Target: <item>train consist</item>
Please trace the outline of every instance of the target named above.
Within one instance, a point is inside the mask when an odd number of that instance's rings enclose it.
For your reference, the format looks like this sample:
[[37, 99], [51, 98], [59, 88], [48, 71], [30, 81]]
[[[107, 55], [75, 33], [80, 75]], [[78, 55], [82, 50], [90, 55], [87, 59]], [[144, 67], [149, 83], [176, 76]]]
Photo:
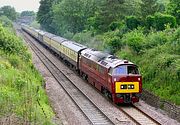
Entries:
[[91, 84], [97, 88], [97, 89], [110, 98], [113, 102], [117, 104], [120, 103], [133, 103], [138, 102], [142, 91], [142, 78], [140, 74], [136, 65], [131, 62], [127, 60], [122, 60], [118, 59], [112, 55], [98, 51], [92, 49], [80, 44], [55, 35], [50, 33], [35, 29], [26, 25], [22, 25], [22, 29], [43, 44], [56, 53], [65, 61], [69, 63], [72, 67], [78, 71], [80, 75], [84, 78]]

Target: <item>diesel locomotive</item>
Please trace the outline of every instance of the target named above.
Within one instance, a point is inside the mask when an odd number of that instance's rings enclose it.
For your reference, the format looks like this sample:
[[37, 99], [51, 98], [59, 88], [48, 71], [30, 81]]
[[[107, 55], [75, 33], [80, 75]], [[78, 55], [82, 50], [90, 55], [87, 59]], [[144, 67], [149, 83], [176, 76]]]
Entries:
[[71, 66], [72, 67], [79, 72], [79, 74], [91, 84], [105, 95], [109, 97], [113, 102], [117, 104], [120, 103], [134, 103], [139, 101], [140, 96], [142, 92], [142, 77], [140, 73], [139, 74], [138, 66], [131, 62], [127, 60], [123, 60], [119, 59], [112, 55], [99, 51], [92, 49], [80, 44], [55, 35], [50, 33], [35, 29], [26, 25], [21, 25], [22, 29], [47, 47], [51, 50], [58, 54], [64, 61], [68, 62]]

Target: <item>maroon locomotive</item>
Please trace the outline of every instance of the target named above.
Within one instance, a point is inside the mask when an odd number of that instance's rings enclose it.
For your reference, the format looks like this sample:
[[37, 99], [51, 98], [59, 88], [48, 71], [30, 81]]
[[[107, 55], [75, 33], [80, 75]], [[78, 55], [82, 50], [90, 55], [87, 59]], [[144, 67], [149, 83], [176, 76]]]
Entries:
[[140, 74], [139, 75], [138, 67], [134, 64], [126, 60], [122, 60], [118, 59], [111, 55], [90, 49], [86, 49], [81, 52], [80, 62], [79, 66], [81, 73], [88, 81], [90, 83], [93, 85], [104, 94], [110, 98], [111, 98], [114, 103], [131, 103], [138, 102], [139, 100], [140, 95], [142, 91], [142, 78]]

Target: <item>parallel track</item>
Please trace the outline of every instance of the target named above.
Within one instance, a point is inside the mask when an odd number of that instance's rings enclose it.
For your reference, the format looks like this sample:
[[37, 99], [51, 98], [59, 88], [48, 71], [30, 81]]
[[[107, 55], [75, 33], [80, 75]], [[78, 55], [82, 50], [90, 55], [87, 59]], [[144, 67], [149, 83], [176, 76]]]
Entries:
[[[90, 122], [92, 124], [98, 124], [102, 125], [106, 124], [109, 125], [114, 124], [96, 105], [78, 88], [77, 88], [71, 80], [69, 80], [67, 76], [62, 72], [59, 69], [42, 51], [43, 50], [38, 49], [38, 47], [32, 41], [29, 35], [26, 34], [28, 33], [23, 33], [27, 42], [31, 45], [30, 46], [35, 53], [55, 78], [67, 93], [70, 97], [83, 113], [87, 118]], [[160, 125], [160, 123], [151, 117], [135, 106], [133, 105], [134, 106], [126, 107], [120, 107], [120, 109], [121, 111], [125, 114], [133, 121], [137, 124], [140, 125]], [[117, 106], [115, 105], [118, 108]]]
[[22, 33], [23, 33], [25, 39], [29, 44], [31, 48], [38, 57], [50, 72], [53, 76], [58, 82], [66, 92], [73, 101], [82, 112], [87, 119], [88, 119], [91, 124], [96, 125], [114, 125], [114, 123], [99, 109], [97, 105], [92, 102], [88, 96], [81, 91], [62, 71], [60, 71], [58, 67], [44, 54], [42, 50], [40, 50], [34, 42], [35, 42], [27, 33], [21, 32]]

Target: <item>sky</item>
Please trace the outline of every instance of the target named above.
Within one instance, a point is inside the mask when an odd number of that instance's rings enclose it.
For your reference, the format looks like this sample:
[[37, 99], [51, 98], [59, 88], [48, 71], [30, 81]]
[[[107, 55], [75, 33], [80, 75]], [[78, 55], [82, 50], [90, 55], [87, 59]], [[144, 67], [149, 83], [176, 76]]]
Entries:
[[17, 12], [21, 12], [25, 10], [33, 11], [37, 12], [39, 7], [39, 1], [41, 0], [0, 0], [0, 7], [7, 5], [9, 5], [13, 7], [14, 7]]

